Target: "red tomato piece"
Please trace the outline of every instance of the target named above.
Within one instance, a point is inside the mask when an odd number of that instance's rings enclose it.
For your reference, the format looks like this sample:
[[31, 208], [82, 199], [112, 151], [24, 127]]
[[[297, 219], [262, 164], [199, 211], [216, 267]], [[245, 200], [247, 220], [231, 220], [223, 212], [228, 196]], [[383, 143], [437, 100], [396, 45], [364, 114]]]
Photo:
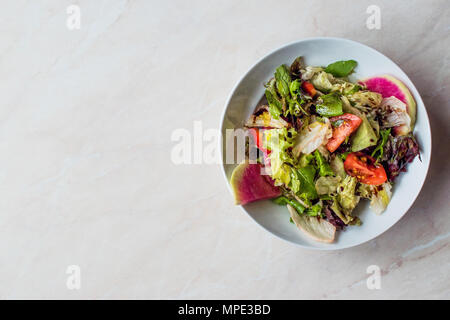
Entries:
[[380, 185], [387, 181], [387, 175], [384, 168], [381, 164], [376, 164], [375, 159], [361, 152], [355, 152], [347, 155], [347, 157], [344, 163], [344, 168], [347, 173], [348, 174], [357, 178], [360, 182], [371, 185]]
[[329, 118], [331, 124], [339, 122], [333, 129], [332, 137], [328, 141], [326, 147], [330, 152], [334, 152], [345, 140], [352, 133], [359, 127], [362, 122], [361, 118], [355, 115], [348, 113], [342, 115]]
[[310, 82], [306, 81], [305, 80], [302, 84], [302, 89], [312, 97], [314, 97], [317, 93], [316, 89], [314, 87]]

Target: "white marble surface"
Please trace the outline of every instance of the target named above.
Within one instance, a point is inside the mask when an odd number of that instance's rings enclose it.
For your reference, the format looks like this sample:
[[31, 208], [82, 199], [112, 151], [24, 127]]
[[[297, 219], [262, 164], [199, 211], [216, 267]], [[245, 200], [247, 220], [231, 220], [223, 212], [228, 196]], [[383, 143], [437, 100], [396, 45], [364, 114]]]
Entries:
[[[66, 299], [153, 298], [343, 299], [450, 298], [449, 147], [449, 87], [450, 7], [448, 1], [271, 1], [174, 1], [66, 0], [42, 1], [4, 0], [0, 17], [0, 152], [0, 298], [62, 298]], [[194, 165], [176, 166], [170, 162], [171, 134], [176, 128], [192, 129], [194, 120], [201, 120], [204, 128], [218, 128], [225, 99], [240, 76], [260, 57], [287, 42], [310, 36], [339, 36], [359, 41], [382, 51], [400, 65], [421, 92], [430, 116], [434, 141], [431, 169], [421, 194], [405, 217], [390, 230], [375, 240], [355, 248], [330, 253], [306, 251], [275, 238], [261, 229], [233, 203], [218, 165]], [[366, 29], [366, 9], [371, 3], [381, 7], [382, 26], [380, 30]], [[66, 7], [75, 3], [81, 7], [81, 29], [69, 31], [66, 26]], [[372, 264], [379, 265], [382, 271], [381, 290], [368, 290], [366, 268]], [[81, 269], [81, 289], [69, 290], [66, 286], [68, 265], [78, 265]]]

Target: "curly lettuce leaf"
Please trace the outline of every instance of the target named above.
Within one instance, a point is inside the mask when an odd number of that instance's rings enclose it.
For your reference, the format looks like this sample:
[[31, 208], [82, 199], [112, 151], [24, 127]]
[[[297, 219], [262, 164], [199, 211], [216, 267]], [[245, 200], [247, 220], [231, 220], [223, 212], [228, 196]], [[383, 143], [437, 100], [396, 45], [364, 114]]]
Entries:
[[347, 86], [343, 93], [346, 95], [352, 95], [361, 90], [362, 90], [362, 87], [360, 85], [351, 83], [352, 86]]
[[311, 81], [315, 88], [319, 90], [324, 92], [328, 92], [332, 90], [333, 88], [333, 83], [332, 83], [334, 80], [332, 75], [327, 73], [323, 71], [320, 71], [312, 77]]
[[336, 194], [338, 186], [342, 179], [338, 176], [336, 177], [319, 177], [315, 183], [316, 190], [318, 194], [318, 195], [322, 196], [323, 195], [332, 195]]
[[265, 135], [264, 147], [272, 152], [269, 155], [271, 170], [271, 176], [275, 181], [275, 185], [284, 185], [293, 191], [298, 193], [301, 184], [298, 175], [294, 166], [296, 162], [289, 150], [293, 145], [296, 132], [294, 129], [288, 129], [284, 128], [282, 129], [276, 129], [266, 130]]
[[304, 167], [310, 164], [311, 164], [314, 159], [314, 156], [311, 154], [302, 154], [299, 159], [299, 161], [298, 163], [299, 167]]
[[389, 139], [385, 146], [382, 161], [386, 161], [390, 181], [393, 181], [400, 173], [406, 171], [406, 165], [414, 160], [416, 156], [420, 156], [419, 146], [414, 136], [410, 133], [409, 135], [403, 136], [395, 136], [389, 135]]
[[373, 190], [371, 185], [363, 184], [365, 183], [360, 183], [357, 189], [357, 193], [361, 196], [360, 197], [367, 199], [371, 199]]
[[337, 217], [346, 225], [348, 225], [353, 219], [353, 217], [352, 216], [347, 214], [344, 212], [339, 204], [338, 200], [335, 198], [333, 198], [333, 202], [330, 208]]
[[375, 92], [367, 91], [358, 91], [351, 95], [349, 95], [349, 100], [351, 101], [358, 106], [367, 106], [371, 108], [375, 108], [379, 106], [383, 99], [381, 95], [381, 94]]
[[342, 209], [348, 214], [352, 213], [351, 212], [356, 206], [359, 203], [360, 197], [356, 195], [357, 178], [350, 176], [346, 176], [344, 180], [340, 183], [337, 189], [337, 199]]

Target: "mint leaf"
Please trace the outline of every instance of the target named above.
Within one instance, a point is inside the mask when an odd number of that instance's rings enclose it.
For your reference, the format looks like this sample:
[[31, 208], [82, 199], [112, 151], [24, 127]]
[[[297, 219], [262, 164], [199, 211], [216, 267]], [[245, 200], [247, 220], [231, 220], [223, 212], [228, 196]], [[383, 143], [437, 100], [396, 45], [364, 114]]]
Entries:
[[278, 119], [281, 113], [282, 107], [281, 103], [279, 102], [277, 98], [273, 96], [272, 92], [266, 88], [265, 95], [269, 105], [269, 111], [271, 115], [274, 119]]
[[282, 97], [287, 97], [290, 93], [290, 86], [291, 80], [289, 72], [286, 66], [284, 65], [280, 65], [276, 70], [275, 74], [276, 84], [278, 91]]
[[299, 80], [296, 79], [290, 83], [290, 87], [289, 87], [291, 95], [295, 100], [298, 95], [299, 95], [300, 91], [301, 84]]
[[349, 75], [357, 65], [357, 62], [354, 60], [348, 60], [346, 61], [338, 61], [328, 65], [325, 69], [325, 72], [331, 73], [333, 76], [340, 77], [345, 77]]

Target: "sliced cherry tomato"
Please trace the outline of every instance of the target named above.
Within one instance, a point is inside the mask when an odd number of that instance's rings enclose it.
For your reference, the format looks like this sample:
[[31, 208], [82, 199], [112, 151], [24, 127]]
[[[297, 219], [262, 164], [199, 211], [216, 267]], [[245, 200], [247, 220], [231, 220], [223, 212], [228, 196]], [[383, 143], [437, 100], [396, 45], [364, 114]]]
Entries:
[[310, 82], [306, 81], [305, 80], [302, 84], [302, 89], [312, 97], [314, 97], [317, 93], [316, 89], [314, 87]]
[[352, 133], [359, 127], [362, 121], [358, 116], [348, 113], [342, 115], [329, 118], [330, 121], [333, 125], [333, 129], [332, 136], [328, 141], [326, 147], [330, 152], [334, 152], [345, 140]]
[[344, 168], [347, 173], [348, 174], [357, 178], [360, 182], [371, 185], [380, 185], [387, 181], [387, 176], [385, 170], [381, 164], [376, 164], [375, 159], [361, 152], [355, 152], [347, 155], [347, 157], [344, 163]]

